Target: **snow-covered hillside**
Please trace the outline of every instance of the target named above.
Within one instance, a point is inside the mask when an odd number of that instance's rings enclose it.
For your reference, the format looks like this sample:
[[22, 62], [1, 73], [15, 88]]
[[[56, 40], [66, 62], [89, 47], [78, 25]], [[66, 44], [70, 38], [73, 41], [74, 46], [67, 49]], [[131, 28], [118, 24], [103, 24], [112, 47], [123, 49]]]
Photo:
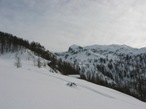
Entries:
[[120, 90], [126, 93], [132, 94], [134, 96], [141, 99], [146, 100], [146, 72], [146, 48], [137, 49], [135, 48], [130, 47], [126, 45], [95, 45], [83, 47], [76, 45], [72, 45], [67, 52], [60, 53], [56, 53], [57, 57], [61, 59], [66, 62], [71, 63], [81, 70], [80, 71], [81, 78], [91, 81], [95, 83], [103, 85]]
[[[100, 108], [107, 109], [105, 108], [112, 109], [145, 109], [146, 107], [146, 103], [140, 101], [132, 97], [116, 91], [100, 86], [81, 80], [70, 77], [64, 76], [59, 74], [53, 73], [52, 74], [53, 70], [47, 66], [43, 66], [39, 68], [39, 67], [34, 65], [34, 60], [33, 60], [35, 56], [29, 51], [25, 51], [27, 52], [9, 53], [0, 56], [0, 109], [81, 109]], [[21, 62], [21, 67], [17, 68], [15, 65], [16, 59], [15, 60], [16, 54], [20, 58]], [[75, 83], [75, 85], [71, 86], [70, 87], [70, 83]], [[46, 60], [40, 59], [43, 63]]]

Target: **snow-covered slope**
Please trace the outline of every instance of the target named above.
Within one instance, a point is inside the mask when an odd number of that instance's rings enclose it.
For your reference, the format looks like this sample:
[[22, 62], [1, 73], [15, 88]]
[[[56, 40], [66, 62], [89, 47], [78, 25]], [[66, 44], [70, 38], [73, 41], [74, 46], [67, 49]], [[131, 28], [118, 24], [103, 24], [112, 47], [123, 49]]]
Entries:
[[[69, 77], [54, 73], [52, 73], [52, 70], [48, 66], [39, 68], [36, 65], [35, 67], [33, 61], [30, 60], [33, 59], [29, 57], [28, 52], [23, 52], [21, 55], [20, 51], [17, 55], [18, 56], [20, 57], [22, 66], [18, 69], [15, 65], [14, 66], [16, 53], [11, 54], [7, 54], [0, 56], [0, 109], [83, 109], [98, 108], [107, 109], [105, 108], [112, 109], [145, 109], [146, 107], [146, 103], [140, 101], [132, 97], [116, 91], [84, 81], [85, 80], [74, 79], [76, 78]], [[76, 85], [71, 86], [67, 85], [67, 84], [72, 82], [76, 84]]]
[[76, 45], [72, 45], [67, 52], [60, 53], [56, 53], [57, 56], [64, 61], [71, 63], [77, 67], [78, 68], [80, 68], [80, 72], [81, 78], [103, 85], [120, 90], [126, 93], [129, 93], [141, 99], [141, 98], [146, 100], [146, 93], [145, 95], [146, 88], [145, 83], [146, 85], [146, 48], [137, 49], [135, 48], [130, 47], [126, 45], [95, 45], [83, 47]]

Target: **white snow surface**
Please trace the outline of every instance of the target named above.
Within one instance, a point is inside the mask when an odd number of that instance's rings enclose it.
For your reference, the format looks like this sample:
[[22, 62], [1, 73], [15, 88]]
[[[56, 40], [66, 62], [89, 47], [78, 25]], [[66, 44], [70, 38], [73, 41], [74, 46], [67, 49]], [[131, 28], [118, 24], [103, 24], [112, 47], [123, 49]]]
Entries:
[[[93, 84], [83, 80], [77, 79], [71, 77], [65, 76], [51, 72], [51, 68], [47, 67], [48, 66], [39, 68], [38, 67], [33, 65], [33, 61], [29, 60], [27, 60], [27, 53], [22, 54], [24, 55], [19, 55], [21, 59], [22, 67], [17, 69], [14, 65], [15, 59], [12, 57], [15, 57], [14, 54], [9, 54], [0, 56], [0, 109], [98, 109], [96, 108], [104, 109], [108, 108], [109, 109], [146, 109], [146, 103], [140, 101], [130, 96], [114, 90], [108, 88]], [[69, 82], [73, 82], [77, 85], [76, 87], [72, 87], [65, 85]]]

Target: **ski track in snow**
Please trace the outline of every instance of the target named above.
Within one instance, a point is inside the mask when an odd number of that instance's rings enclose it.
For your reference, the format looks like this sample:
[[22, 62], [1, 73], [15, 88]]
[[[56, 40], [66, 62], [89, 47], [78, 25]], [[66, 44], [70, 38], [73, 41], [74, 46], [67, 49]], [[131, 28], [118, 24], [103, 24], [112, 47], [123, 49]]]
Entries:
[[105, 97], [106, 97], [110, 98], [115, 99], [115, 98], [111, 96], [98, 91], [91, 88], [87, 86], [77, 84], [80, 86], [83, 88], [84, 88], [91, 91], [97, 93], [95, 94], [99, 94]]

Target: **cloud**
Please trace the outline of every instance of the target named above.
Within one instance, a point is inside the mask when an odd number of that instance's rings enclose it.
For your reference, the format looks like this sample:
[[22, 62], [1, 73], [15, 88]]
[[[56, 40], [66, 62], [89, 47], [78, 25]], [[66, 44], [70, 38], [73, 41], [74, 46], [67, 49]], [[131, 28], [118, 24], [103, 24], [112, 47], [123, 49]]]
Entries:
[[127, 1], [119, 0], [62, 0], [0, 0], [0, 14], [1, 12], [0, 21], [0, 30], [3, 31], [9, 32], [20, 37], [33, 41], [33, 40], [39, 42], [47, 48], [52, 51], [59, 51], [66, 50], [70, 45], [74, 44], [78, 44], [83, 46], [95, 44], [126, 44], [135, 47], [143, 47], [146, 42], [144, 39], [146, 34], [145, 29], [146, 31], [146, 11], [145, 13], [146, 7], [146, 2], [143, 0], [135, 1], [137, 0], [125, 0]]

